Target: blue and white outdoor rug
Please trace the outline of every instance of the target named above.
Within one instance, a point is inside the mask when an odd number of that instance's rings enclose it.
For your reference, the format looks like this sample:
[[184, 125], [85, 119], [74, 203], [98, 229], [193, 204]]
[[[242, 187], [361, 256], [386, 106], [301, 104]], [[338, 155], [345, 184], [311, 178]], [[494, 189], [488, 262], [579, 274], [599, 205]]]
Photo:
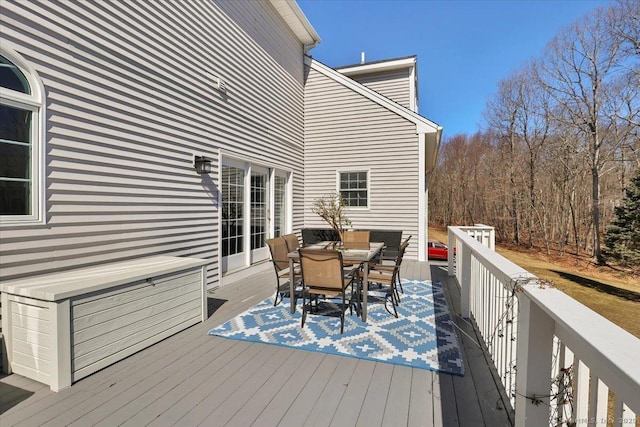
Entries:
[[[423, 281], [413, 281], [402, 279], [404, 294], [400, 293], [401, 299], [397, 319], [385, 309], [384, 293], [370, 290], [368, 296], [368, 322], [363, 322], [354, 312], [351, 316], [346, 310], [344, 332], [340, 334], [339, 300], [320, 300], [318, 312], [308, 313], [304, 328], [300, 328], [301, 318], [301, 300], [298, 300], [296, 313], [290, 314], [290, 301], [287, 297], [274, 308], [272, 298], [267, 299], [227, 322], [209, 331], [209, 334], [233, 339], [259, 342], [401, 365], [460, 375], [464, 374], [463, 362], [455, 329], [439, 282]], [[390, 300], [387, 305], [392, 310]]]

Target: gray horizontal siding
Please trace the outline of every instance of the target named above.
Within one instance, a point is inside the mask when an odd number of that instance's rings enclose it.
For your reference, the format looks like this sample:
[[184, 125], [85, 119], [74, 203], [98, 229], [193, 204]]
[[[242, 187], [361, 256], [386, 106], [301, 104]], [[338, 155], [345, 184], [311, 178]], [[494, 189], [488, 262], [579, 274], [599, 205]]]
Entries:
[[410, 91], [411, 77], [409, 68], [390, 72], [351, 76], [353, 79], [364, 85], [407, 108], [411, 108]]
[[[303, 136], [303, 79], [302, 46], [268, 2], [198, 1], [181, 2], [113, 1], [87, 2], [43, 2], [3, 1], [0, 11], [0, 37], [9, 42], [36, 69], [46, 89], [46, 225], [0, 229], [0, 268], [5, 279], [149, 255], [164, 254], [210, 259], [208, 283], [213, 286], [218, 275], [218, 242], [217, 169], [219, 149], [256, 159], [294, 173], [294, 223], [302, 224]], [[200, 177], [193, 168], [193, 155], [206, 155], [213, 158], [214, 173]], [[226, 95], [213, 90], [211, 76], [219, 76], [226, 82]]]
[[[370, 170], [370, 210], [348, 210], [348, 216], [356, 228], [402, 229], [405, 237], [412, 234], [417, 241], [418, 223], [418, 184], [420, 178], [418, 164], [418, 141], [415, 125], [329, 78], [311, 69], [305, 86], [305, 205], [309, 208], [318, 197], [336, 192], [336, 170]], [[305, 212], [305, 227], [324, 227], [328, 226], [308, 208]], [[413, 258], [418, 257], [415, 242], [409, 246], [407, 256]]]
[[13, 363], [15, 372], [28, 371], [38, 377], [47, 377], [51, 375], [52, 369], [52, 332], [51, 328], [52, 322], [50, 309], [43, 307], [11, 301], [9, 305], [11, 322], [11, 335], [7, 336], [11, 341]]

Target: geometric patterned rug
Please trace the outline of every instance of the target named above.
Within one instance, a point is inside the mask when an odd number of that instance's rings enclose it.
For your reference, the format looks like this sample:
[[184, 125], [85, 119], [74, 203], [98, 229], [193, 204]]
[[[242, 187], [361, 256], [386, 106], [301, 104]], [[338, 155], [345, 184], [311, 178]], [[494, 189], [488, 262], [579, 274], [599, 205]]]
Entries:
[[464, 376], [464, 366], [456, 332], [454, 328], [440, 282], [414, 281], [402, 279], [404, 293], [400, 293], [401, 303], [397, 308], [399, 317], [395, 318], [385, 307], [385, 293], [368, 290], [368, 322], [363, 322], [354, 312], [351, 316], [346, 310], [344, 332], [340, 334], [339, 300], [319, 300], [319, 312], [308, 313], [304, 328], [301, 328], [301, 302], [297, 306], [296, 313], [290, 314], [288, 296], [274, 308], [273, 297], [260, 303], [227, 322], [209, 331], [209, 334], [238, 340], [258, 342], [395, 364]]

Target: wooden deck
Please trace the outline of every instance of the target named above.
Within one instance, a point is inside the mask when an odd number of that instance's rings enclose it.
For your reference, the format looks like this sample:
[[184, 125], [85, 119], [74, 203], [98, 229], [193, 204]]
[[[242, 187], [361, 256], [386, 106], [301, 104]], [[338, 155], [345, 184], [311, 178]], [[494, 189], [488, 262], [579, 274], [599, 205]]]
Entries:
[[[489, 367], [470, 324], [454, 314], [463, 345], [466, 375], [461, 377], [381, 363], [262, 344], [231, 340], [207, 335], [208, 330], [271, 295], [275, 287], [273, 271], [269, 270], [210, 292], [209, 319], [79, 381], [69, 388], [58, 393], [51, 392], [47, 386], [17, 375], [0, 376], [0, 426], [25, 425], [65, 425], [192, 426], [197, 425], [220, 426], [299, 426], [308, 425], [349, 426], [505, 426], [511, 425]], [[456, 281], [448, 277], [442, 265], [404, 261], [402, 277], [439, 280], [446, 284], [453, 313], [459, 313], [458, 292]]]

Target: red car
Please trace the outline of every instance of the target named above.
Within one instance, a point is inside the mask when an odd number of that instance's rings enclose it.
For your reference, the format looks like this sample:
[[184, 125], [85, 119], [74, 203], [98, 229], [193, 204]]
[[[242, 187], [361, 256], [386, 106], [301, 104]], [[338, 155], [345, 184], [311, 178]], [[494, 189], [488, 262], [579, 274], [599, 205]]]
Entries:
[[[428, 258], [436, 260], [448, 260], [448, 248], [445, 244], [440, 241], [436, 240], [428, 240]], [[454, 250], [454, 256], [455, 254], [455, 248]]]

